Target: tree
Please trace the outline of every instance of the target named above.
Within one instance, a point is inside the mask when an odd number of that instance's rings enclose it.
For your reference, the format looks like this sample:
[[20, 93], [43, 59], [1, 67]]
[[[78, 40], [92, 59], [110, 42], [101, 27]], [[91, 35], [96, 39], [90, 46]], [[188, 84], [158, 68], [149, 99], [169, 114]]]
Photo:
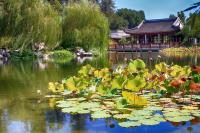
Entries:
[[128, 21], [119, 16], [115, 14], [113, 14], [113, 15], [109, 17], [110, 27], [111, 30], [123, 29], [128, 27]]
[[200, 11], [200, 1], [195, 3], [192, 5], [192, 6], [184, 10], [184, 12], [193, 10], [194, 8], [195, 12], [195, 13], [199, 13]]
[[169, 18], [172, 19], [176, 18], [178, 17], [173, 14], [170, 14]]
[[174, 14], [170, 14], [169, 18], [173, 19], [176, 18], [177, 18], [177, 17], [178, 16], [183, 23], [185, 23], [186, 16], [185, 15], [183, 11], [179, 12], [177, 14], [177, 16], [175, 15]]
[[191, 15], [187, 21], [185, 26], [183, 30], [182, 31], [186, 36], [187, 37], [191, 37], [200, 38], [200, 13], [198, 14], [195, 13]]
[[184, 24], [185, 22], [186, 17], [183, 11], [179, 12], [178, 11], [177, 15]]
[[119, 44], [123, 46], [124, 51], [125, 53], [125, 46], [128, 42], [126, 38], [124, 37], [123, 37], [119, 40]]
[[8, 47], [12, 49], [19, 49], [22, 51], [27, 48], [29, 48], [36, 43], [46, 43], [44, 44], [48, 47], [46, 48], [52, 48], [59, 42], [61, 34], [61, 18], [57, 11], [47, 2], [40, 0], [6, 0], [3, 5], [2, 18], [3, 21], [0, 26], [1, 32], [0, 39], [5, 38], [11, 38]]
[[65, 9], [63, 15], [64, 16], [63, 21], [63, 39], [62, 46], [65, 48], [70, 48], [81, 47], [85, 49], [86, 51], [90, 50], [94, 48], [101, 50], [107, 50], [109, 31], [109, 27], [107, 18], [104, 15], [100, 10], [100, 9], [96, 4], [90, 3], [81, 2], [79, 3], [73, 3], [65, 7]]
[[113, 0], [101, 0], [101, 2], [99, 2], [100, 4], [101, 11], [107, 16], [109, 16], [113, 14], [114, 14], [115, 10], [115, 4]]
[[145, 19], [145, 16], [144, 11], [138, 11], [130, 9], [125, 8], [117, 10], [116, 14], [124, 19], [128, 21], [128, 27], [131, 28], [135, 27], [136, 26], [141, 23], [141, 21]]

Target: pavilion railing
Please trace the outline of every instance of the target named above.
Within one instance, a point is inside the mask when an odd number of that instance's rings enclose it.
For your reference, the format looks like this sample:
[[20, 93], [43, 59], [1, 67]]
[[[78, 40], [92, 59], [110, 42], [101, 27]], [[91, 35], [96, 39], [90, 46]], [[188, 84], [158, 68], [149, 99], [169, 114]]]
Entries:
[[168, 43], [155, 43], [139, 44], [128, 44], [124, 45], [116, 44], [115, 45], [110, 47], [111, 50], [122, 50], [120, 51], [127, 50], [133, 50], [148, 49], [160, 49], [174, 47], [179, 47], [180, 45], [180, 43], [178, 42], [172, 42]]

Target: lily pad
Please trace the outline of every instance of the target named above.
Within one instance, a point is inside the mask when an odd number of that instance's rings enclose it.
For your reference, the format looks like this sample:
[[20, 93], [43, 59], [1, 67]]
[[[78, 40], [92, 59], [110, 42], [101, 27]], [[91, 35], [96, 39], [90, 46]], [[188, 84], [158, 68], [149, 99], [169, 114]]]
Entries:
[[125, 119], [130, 117], [130, 114], [117, 114], [113, 116], [115, 119]]
[[144, 120], [140, 120], [139, 122], [144, 125], [156, 125], [160, 123], [160, 121], [157, 121], [153, 119], [142, 119]]
[[97, 111], [95, 112], [90, 116], [95, 119], [103, 118], [107, 118], [111, 117], [111, 115], [105, 111]]
[[166, 117], [167, 120], [173, 122], [180, 122], [192, 120], [194, 118], [191, 116], [178, 116], [174, 117]]
[[117, 124], [119, 124], [119, 126], [127, 128], [132, 127], [140, 126], [141, 124], [138, 122], [129, 121], [125, 122], [121, 122]]

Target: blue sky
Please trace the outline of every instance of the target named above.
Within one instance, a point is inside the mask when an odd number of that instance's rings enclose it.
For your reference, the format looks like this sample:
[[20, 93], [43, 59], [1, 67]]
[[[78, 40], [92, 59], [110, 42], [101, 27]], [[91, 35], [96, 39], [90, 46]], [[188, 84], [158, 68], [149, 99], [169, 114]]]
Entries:
[[[192, 5], [194, 2], [198, 2], [200, 0], [115, 0], [116, 5], [115, 5], [117, 9], [122, 8], [128, 8], [138, 10], [143, 10], [145, 11], [146, 19], [153, 19], [164, 18], [168, 18], [170, 14], [174, 14], [176, 15], [178, 11], [184, 10], [185, 9]], [[188, 15], [188, 13], [185, 14]]]

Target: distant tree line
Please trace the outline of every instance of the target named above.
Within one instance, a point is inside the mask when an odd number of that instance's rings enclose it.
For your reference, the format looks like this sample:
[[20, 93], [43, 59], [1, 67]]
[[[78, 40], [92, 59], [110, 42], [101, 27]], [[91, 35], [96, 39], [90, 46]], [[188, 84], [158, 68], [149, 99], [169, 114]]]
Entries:
[[[115, 4], [116, 3], [112, 0], [87, 0], [89, 1], [98, 4], [101, 10], [105, 15], [108, 18], [109, 22], [111, 31], [112, 30], [128, 28], [132, 28], [136, 26], [140, 23], [145, 19], [145, 15], [144, 11], [138, 11], [130, 9], [124, 8], [120, 9], [116, 9]], [[76, 2], [85, 1], [83, 0], [60, 0], [61, 3], [63, 3], [67, 4], [71, 2]], [[52, 3], [56, 1], [57, 0], [48, 0], [52, 2]]]

